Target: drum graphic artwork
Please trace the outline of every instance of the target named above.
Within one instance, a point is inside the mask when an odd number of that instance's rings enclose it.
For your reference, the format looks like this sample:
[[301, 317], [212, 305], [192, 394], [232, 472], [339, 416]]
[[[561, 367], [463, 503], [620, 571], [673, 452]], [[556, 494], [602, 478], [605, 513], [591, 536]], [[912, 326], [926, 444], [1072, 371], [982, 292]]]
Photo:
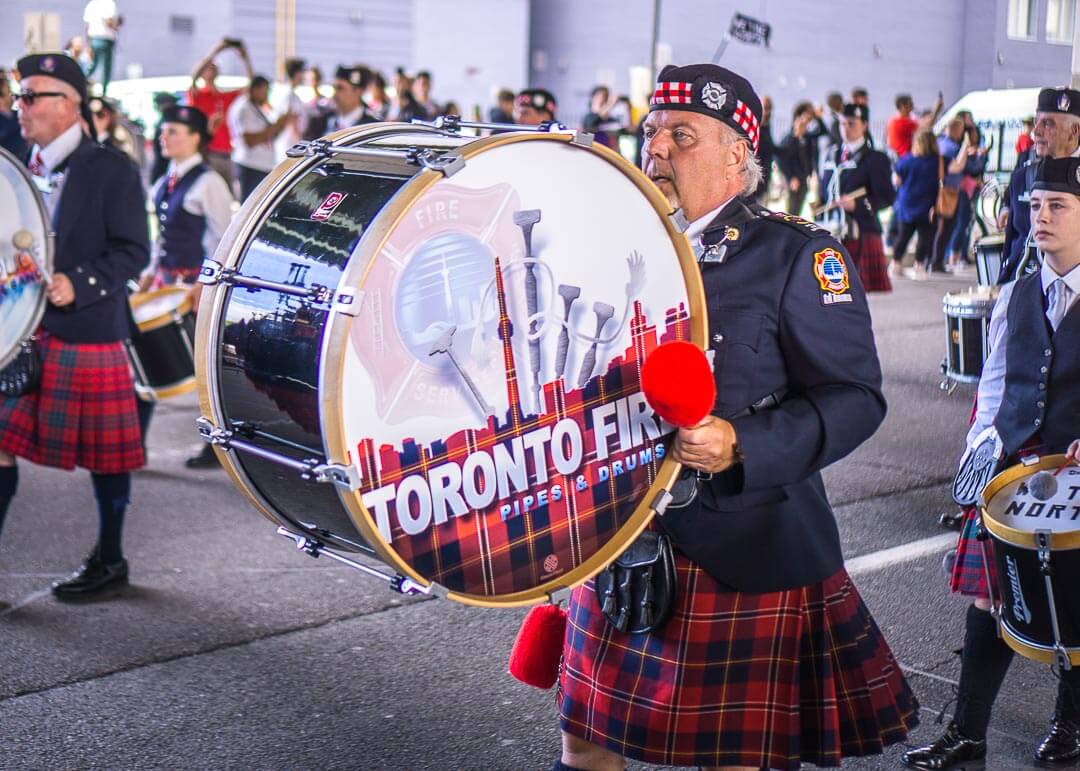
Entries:
[[45, 308], [45, 286], [52, 269], [52, 239], [47, 212], [33, 180], [26, 168], [10, 153], [0, 149], [0, 369], [13, 360], [21, 345], [38, 327]]
[[[244, 222], [204, 270], [204, 293], [197, 348], [204, 435], [213, 442], [237, 483], [272, 521], [336, 549], [373, 553], [406, 579], [476, 605], [537, 603], [590, 577], [624, 549], [662, 503], [679, 467], [665, 455], [671, 428], [654, 416], [640, 389], [643, 358], [663, 341], [681, 339], [703, 345], [706, 331], [703, 295], [694, 259], [668, 205], [652, 184], [615, 154], [568, 132], [521, 132], [474, 140], [419, 126], [384, 125], [336, 134], [336, 147], [282, 165], [240, 217]], [[427, 164], [416, 165], [417, 148], [427, 148]]]
[[1073, 665], [1080, 665], [1080, 594], [1075, 590], [1080, 583], [1080, 466], [1061, 467], [1066, 456], [1051, 455], [1006, 469], [991, 480], [983, 493], [982, 520], [993, 545], [1002, 636], [1006, 643], [1021, 655], [1045, 663], [1063, 663], [1066, 659]]

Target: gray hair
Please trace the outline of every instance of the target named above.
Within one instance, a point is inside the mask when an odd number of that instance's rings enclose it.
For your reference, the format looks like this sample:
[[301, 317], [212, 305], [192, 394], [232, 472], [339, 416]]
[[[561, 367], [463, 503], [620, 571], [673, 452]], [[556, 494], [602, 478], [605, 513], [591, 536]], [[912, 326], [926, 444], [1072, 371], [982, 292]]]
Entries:
[[754, 152], [751, 143], [743, 136], [726, 124], [722, 125], [723, 133], [723, 141], [727, 143], [741, 142], [747, 147], [743, 163], [739, 173], [744, 183], [739, 193], [743, 196], [753, 196], [765, 177], [759, 160]]

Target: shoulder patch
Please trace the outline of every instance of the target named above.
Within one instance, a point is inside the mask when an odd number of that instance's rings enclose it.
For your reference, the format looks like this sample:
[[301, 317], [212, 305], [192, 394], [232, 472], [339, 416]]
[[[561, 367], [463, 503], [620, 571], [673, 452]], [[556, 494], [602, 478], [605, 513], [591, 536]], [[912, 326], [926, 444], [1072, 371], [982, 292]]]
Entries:
[[797, 216], [783, 212], [769, 211], [765, 218], [767, 220], [785, 224], [810, 236], [816, 236], [829, 233], [828, 230], [814, 223]]
[[826, 306], [852, 302], [853, 298], [850, 292], [850, 282], [848, 270], [843, 254], [836, 249], [830, 247], [815, 252], [814, 257], [813, 271], [822, 291], [822, 304]]

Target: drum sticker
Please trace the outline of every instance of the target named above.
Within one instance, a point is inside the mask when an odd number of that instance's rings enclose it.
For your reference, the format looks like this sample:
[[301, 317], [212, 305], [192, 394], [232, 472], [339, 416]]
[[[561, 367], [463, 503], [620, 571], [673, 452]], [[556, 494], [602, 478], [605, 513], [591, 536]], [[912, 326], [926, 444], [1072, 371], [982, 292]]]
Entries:
[[347, 193], [331, 192], [311, 215], [311, 220], [325, 221], [329, 219], [334, 212], [346, 197]]
[[[574, 569], [604, 546], [633, 514], [656, 477], [672, 427], [656, 418], [640, 390], [640, 370], [645, 356], [663, 341], [690, 338], [688, 300], [680, 269], [651, 267], [646, 257], [670, 242], [659, 220], [600, 238], [566, 222], [589, 212], [576, 201], [552, 200], [542, 209], [524, 205], [523, 196], [508, 183], [469, 187], [443, 182], [427, 190], [405, 212], [365, 279], [365, 303], [350, 330], [351, 355], [344, 375], [366, 394], [346, 417], [352, 464], [360, 473], [362, 501], [380, 535], [414, 570], [452, 590], [481, 596], [525, 591]], [[612, 255], [608, 242], [622, 244]]]
[[822, 304], [827, 305], [852, 302], [853, 298], [849, 292], [850, 286], [848, 270], [842, 254], [833, 248], [827, 248], [815, 253], [814, 273], [823, 291], [822, 298]]

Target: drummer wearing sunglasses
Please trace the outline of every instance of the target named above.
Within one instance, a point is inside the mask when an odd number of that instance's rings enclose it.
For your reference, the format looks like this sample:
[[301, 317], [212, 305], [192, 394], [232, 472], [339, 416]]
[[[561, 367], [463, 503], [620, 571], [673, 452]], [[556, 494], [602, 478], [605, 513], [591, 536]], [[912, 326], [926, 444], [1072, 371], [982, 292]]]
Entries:
[[99, 538], [87, 560], [70, 579], [53, 584], [52, 592], [60, 600], [88, 599], [127, 581], [128, 568], [121, 549], [121, 531], [130, 493], [130, 473], [144, 464], [131, 375], [123, 341], [130, 335], [126, 285], [146, 265], [149, 249], [144, 195], [137, 168], [121, 152], [99, 145], [84, 133], [90, 124], [85, 77], [75, 60], [59, 52], [25, 56], [17, 62], [22, 84], [18, 124], [32, 148], [28, 165], [55, 229], [54, 271], [45, 293], [48, 302], [35, 344], [41, 361], [41, 381], [34, 390], [0, 401], [0, 521], [6, 513], [18, 486], [17, 456], [38, 464], [70, 470], [77, 466], [89, 470], [99, 511]]
[[[1035, 171], [1030, 197], [1031, 235], [1045, 260], [1040, 270], [1003, 286], [994, 307], [990, 325], [990, 349], [978, 388], [978, 410], [967, 441], [972, 442], [992, 425], [1003, 442], [1005, 459], [998, 470], [1017, 464], [1020, 455], [1066, 453], [1072, 463], [1080, 456], [1080, 360], [1080, 313], [1076, 300], [1080, 292], [1080, 159], [1046, 157]], [[1014, 654], [998, 635], [998, 625], [991, 613], [986, 570], [995, 581], [993, 565], [984, 567], [982, 544], [975, 541], [979, 520], [973, 510], [965, 518], [951, 574], [951, 590], [974, 598], [968, 609], [955, 716], [943, 735], [929, 745], [909, 751], [901, 757], [908, 767], [936, 771], [982, 760], [986, 755], [986, 733], [992, 708]], [[1034, 760], [1041, 765], [1071, 762], [1080, 757], [1080, 666], [1060, 673], [1057, 698], [1048, 733], [1035, 750]], [[1052, 100], [1067, 105], [1080, 95], [1071, 89], [1059, 89]]]

